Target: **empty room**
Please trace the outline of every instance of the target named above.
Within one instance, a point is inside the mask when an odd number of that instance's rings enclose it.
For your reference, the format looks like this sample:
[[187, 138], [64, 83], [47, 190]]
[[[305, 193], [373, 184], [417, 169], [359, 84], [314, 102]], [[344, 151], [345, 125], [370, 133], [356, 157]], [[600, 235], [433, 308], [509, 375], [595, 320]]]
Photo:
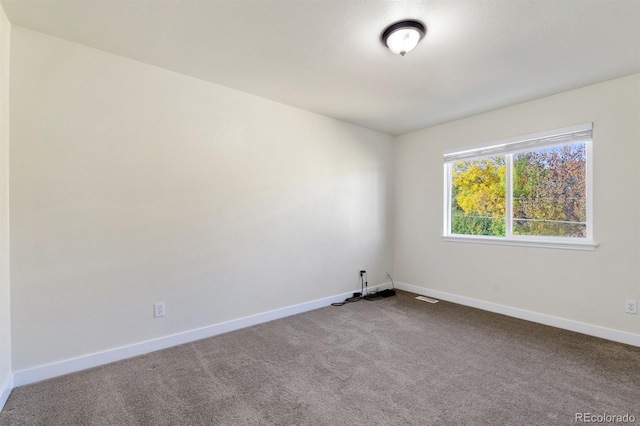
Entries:
[[0, 0], [0, 425], [479, 425], [640, 424], [640, 0]]

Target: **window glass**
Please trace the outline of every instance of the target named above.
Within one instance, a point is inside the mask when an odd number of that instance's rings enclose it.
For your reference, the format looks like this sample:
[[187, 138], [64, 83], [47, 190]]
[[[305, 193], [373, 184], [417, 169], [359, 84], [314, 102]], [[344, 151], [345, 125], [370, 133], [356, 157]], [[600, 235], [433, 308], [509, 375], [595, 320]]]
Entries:
[[528, 235], [586, 238], [586, 143], [577, 143], [569, 145], [541, 149], [514, 154], [513, 159], [513, 235]]
[[577, 245], [594, 247], [591, 212], [591, 167], [592, 123], [515, 138], [444, 154], [445, 172], [445, 236], [457, 237], [470, 236], [473, 242], [506, 240], [510, 244], [526, 241], [538, 246], [548, 243], [565, 248]]
[[451, 234], [505, 236], [506, 201], [505, 194], [506, 165], [504, 156], [495, 156], [489, 158], [476, 160], [460, 161], [452, 165], [451, 204]]

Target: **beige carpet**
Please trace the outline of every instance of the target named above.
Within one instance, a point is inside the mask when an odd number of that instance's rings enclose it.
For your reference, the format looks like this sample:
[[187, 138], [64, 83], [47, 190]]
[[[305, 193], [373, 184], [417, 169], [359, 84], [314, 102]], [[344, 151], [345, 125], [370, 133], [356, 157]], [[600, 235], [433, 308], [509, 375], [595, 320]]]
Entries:
[[430, 304], [414, 300], [412, 294], [400, 292], [398, 296], [373, 302], [363, 301], [339, 307], [329, 307], [51, 380], [14, 389], [0, 417], [0, 425], [442, 425], [542, 425], [575, 424], [576, 413], [636, 416], [636, 424], [640, 424], [640, 349], [445, 302]]

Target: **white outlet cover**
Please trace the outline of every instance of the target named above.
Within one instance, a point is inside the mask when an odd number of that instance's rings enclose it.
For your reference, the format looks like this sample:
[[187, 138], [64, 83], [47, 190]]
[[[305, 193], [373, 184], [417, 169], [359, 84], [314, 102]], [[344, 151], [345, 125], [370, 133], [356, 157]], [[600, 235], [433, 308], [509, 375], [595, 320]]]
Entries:
[[635, 300], [626, 300], [625, 305], [625, 311], [626, 313], [637, 314], [637, 301]]
[[165, 314], [165, 307], [164, 303], [157, 303], [155, 304], [154, 305], [154, 318], [163, 317]]

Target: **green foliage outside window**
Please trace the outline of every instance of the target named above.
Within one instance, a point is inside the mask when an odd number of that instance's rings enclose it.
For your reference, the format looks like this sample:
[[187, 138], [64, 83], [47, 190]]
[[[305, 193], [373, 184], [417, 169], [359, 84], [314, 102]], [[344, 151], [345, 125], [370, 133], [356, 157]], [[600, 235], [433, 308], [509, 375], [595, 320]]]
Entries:
[[505, 183], [506, 169], [504, 156], [486, 159], [466, 161], [455, 163], [452, 170], [452, 234], [501, 236], [505, 236], [505, 206], [506, 200], [505, 195], [506, 187]]
[[[573, 237], [586, 237], [586, 145], [582, 143], [573, 144], [512, 154], [513, 193], [512, 198], [512, 231], [514, 235]], [[451, 234], [505, 236], [506, 198], [506, 166], [505, 155], [481, 159], [456, 162], [452, 166], [451, 203]]]

